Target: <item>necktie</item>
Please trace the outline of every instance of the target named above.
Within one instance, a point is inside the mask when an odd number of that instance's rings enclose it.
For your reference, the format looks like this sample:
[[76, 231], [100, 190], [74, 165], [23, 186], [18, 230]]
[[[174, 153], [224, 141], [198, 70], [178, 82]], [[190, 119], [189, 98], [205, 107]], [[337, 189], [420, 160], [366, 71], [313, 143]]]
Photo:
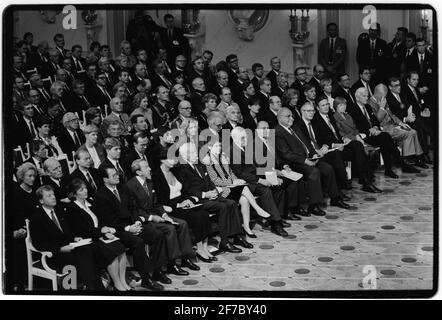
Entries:
[[313, 132], [311, 123], [309, 121], [308, 125], [308, 129], [311, 140], [315, 149], [319, 149], [319, 146], [316, 140]]
[[106, 97], [110, 100], [113, 99], [111, 97], [105, 88], [101, 87], [100, 88]]
[[150, 192], [147, 184], [147, 180], [145, 180], [143, 184], [143, 187], [145, 191], [148, 196], [149, 198], [150, 196]]
[[41, 87], [40, 92], [44, 98], [48, 101], [50, 100], [50, 96], [49, 95], [43, 87], [42, 89]]
[[307, 146], [304, 143], [296, 134], [290, 127], [289, 129], [290, 133], [294, 136], [301, 142], [305, 149], [307, 155], [309, 154], [309, 150]]
[[339, 139], [335, 130], [332, 124], [331, 123], [330, 119], [328, 115], [326, 115], [326, 120], [327, 124], [333, 133], [333, 134], [338, 141]]
[[76, 132], [74, 132], [74, 140], [76, 148], [79, 148], [81, 146], [80, 141]]
[[59, 223], [55, 214], [54, 210], [51, 210], [51, 219], [60, 231], [63, 232], [63, 229], [62, 229], [60, 224]]
[[98, 190], [97, 189], [97, 187], [92, 177], [89, 172], [88, 170], [87, 173], [88, 174], [86, 174], [88, 182], [91, 186], [94, 191]]
[[349, 96], [351, 101], [354, 103], [353, 97], [352, 96], [350, 92], [349, 91], [345, 91], [348, 95]]
[[116, 188], [113, 190], [113, 193], [119, 202], [121, 203], [121, 199], [118, 192]]
[[420, 59], [419, 64], [420, 73], [424, 72], [423, 71], [423, 65], [424, 59], [423, 55], [420, 55]]
[[195, 164], [193, 167], [194, 169], [200, 177], [201, 179], [202, 177], [202, 176], [197, 168], [197, 167]]
[[329, 64], [332, 64], [333, 60], [333, 52], [334, 44], [334, 40], [335, 39], [331, 38], [329, 52], [329, 56], [328, 58]]
[[375, 54], [375, 42], [373, 41], [371, 41], [371, 48], [370, 52], [371, 56], [371, 61], [373, 62]]
[[169, 40], [172, 40], [172, 30], [170, 29], [168, 29], [168, 34]]
[[367, 110], [366, 110], [365, 106], [362, 107], [364, 115], [369, 123], [371, 128], [372, 124], [370, 118], [370, 117]]
[[370, 87], [368, 83], [365, 83], [366, 89], [368, 90], [369, 96], [370, 98], [372, 96], [372, 92]]
[[85, 96], [82, 96], [82, 100], [83, 100], [87, 107], [88, 108], [91, 106], [89, 102], [88, 101]]
[[121, 177], [122, 175], [123, 181], [120, 181], [120, 183], [123, 183], [125, 179], [125, 175], [124, 172], [121, 167], [118, 161], [116, 162], [118, 173]]
[[33, 141], [34, 140], [36, 136], [36, 131], [33, 123], [31, 119], [29, 122], [29, 124], [30, 130]]
[[44, 113], [43, 112], [41, 108], [37, 105], [33, 105], [34, 107], [40, 115]]

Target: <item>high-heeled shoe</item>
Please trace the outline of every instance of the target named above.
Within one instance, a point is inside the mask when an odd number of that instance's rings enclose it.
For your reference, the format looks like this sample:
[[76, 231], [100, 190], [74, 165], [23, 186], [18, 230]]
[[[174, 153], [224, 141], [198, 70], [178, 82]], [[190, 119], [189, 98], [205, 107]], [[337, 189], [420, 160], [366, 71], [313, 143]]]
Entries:
[[197, 258], [203, 262], [207, 263], [211, 263], [213, 261], [209, 258], [205, 258], [202, 256], [197, 252], [196, 254]]
[[218, 258], [214, 256], [210, 256], [209, 259], [213, 262], [218, 261]]
[[263, 210], [263, 212], [266, 214], [261, 214], [260, 212], [256, 211], [256, 212], [259, 216], [264, 218], [266, 219], [270, 217], [271, 217], [271, 215]]
[[243, 226], [243, 229], [246, 235], [250, 238], [257, 238], [257, 236], [256, 235], [252, 233], [248, 233]]

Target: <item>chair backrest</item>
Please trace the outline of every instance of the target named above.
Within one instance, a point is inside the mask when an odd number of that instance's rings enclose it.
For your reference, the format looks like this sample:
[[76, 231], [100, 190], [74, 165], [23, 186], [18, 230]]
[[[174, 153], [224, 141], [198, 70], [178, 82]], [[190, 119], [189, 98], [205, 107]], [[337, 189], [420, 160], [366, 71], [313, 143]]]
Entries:
[[30, 69], [26, 70], [26, 73], [29, 74], [37, 73], [38, 72], [36, 67], [32, 68], [34, 69]]
[[45, 82], [49, 82], [52, 86], [53, 81], [51, 77], [49, 75], [47, 78], [43, 78], [42, 81]]
[[58, 156], [57, 155], [56, 159], [60, 164], [62, 168], [63, 176], [66, 177], [70, 175], [75, 169], [72, 168], [70, 164], [66, 154], [62, 154]]
[[21, 146], [19, 146], [13, 150], [13, 155], [16, 167], [20, 166], [26, 159], [22, 149]]
[[29, 219], [25, 219], [27, 234], [25, 240], [26, 249], [27, 259], [28, 270], [30, 270], [33, 266], [34, 260], [33, 262], [32, 252], [40, 252], [33, 246], [32, 242], [30, 228], [30, 221]]

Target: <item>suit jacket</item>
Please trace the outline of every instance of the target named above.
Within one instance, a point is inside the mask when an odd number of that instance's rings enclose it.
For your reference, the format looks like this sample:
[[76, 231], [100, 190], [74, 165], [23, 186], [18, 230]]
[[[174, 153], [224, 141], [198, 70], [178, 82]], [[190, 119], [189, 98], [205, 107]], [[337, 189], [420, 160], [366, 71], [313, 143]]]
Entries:
[[172, 66], [177, 55], [183, 54], [184, 56], [188, 57], [190, 53], [190, 47], [187, 38], [184, 37], [182, 29], [174, 27], [172, 30], [172, 37], [170, 38], [168, 34], [168, 30], [166, 28], [160, 27], [158, 31], [161, 41], [162, 45], [167, 49], [168, 55], [168, 63]]
[[156, 72], [152, 72], [151, 76], [150, 74], [150, 79], [152, 84], [152, 88], [156, 88], [159, 86], [163, 86], [169, 89], [169, 91], [172, 87], [172, 82], [165, 74], [164, 76], [168, 81], [169, 82], [164, 81]]
[[[277, 87], [277, 75], [275, 71], [273, 70], [269, 71], [265, 77], [271, 81], [271, 83], [272, 89]], [[258, 87], [259, 89], [259, 86]]]
[[326, 144], [331, 148], [333, 143], [343, 143], [342, 139], [339, 133], [339, 130], [335, 122], [334, 117], [329, 117], [331, 125], [335, 131], [337, 138], [333, 133], [333, 132], [328, 125], [321, 115], [317, 112], [314, 117], [312, 122], [317, 141], [320, 146]]
[[356, 101], [354, 96], [351, 91], [351, 89], [349, 89], [348, 93], [340, 86], [338, 86], [332, 96], [334, 98], [338, 97], [342, 97], [346, 99], [347, 103], [347, 109], [350, 104], [354, 105], [353, 104], [357, 102]]
[[275, 129], [276, 150], [278, 162], [283, 163], [288, 163], [290, 166], [303, 165], [305, 164], [305, 159], [316, 153], [312, 146], [303, 133], [299, 131], [297, 133], [294, 129], [295, 135], [291, 134], [284, 128], [278, 124]]
[[42, 71], [43, 67], [43, 65], [47, 63], [49, 60], [48, 54], [45, 54], [41, 55], [37, 52], [34, 52], [30, 54], [28, 63], [31, 68], [37, 68], [37, 69], [39, 73]]
[[325, 67], [330, 66], [334, 69], [334, 71], [338, 74], [345, 72], [345, 60], [347, 52], [346, 40], [342, 38], [338, 37], [334, 40], [334, 45], [332, 50], [333, 52], [331, 56], [331, 60], [329, 59], [330, 55], [330, 40], [328, 37], [320, 41], [318, 53], [318, 59], [319, 63]]
[[77, 112], [80, 119], [84, 120], [83, 119], [82, 111], [85, 110], [85, 111], [91, 107], [93, 106], [91, 98], [84, 95], [81, 97], [74, 93], [69, 95], [69, 97], [66, 101], [67, 103], [66, 108], [71, 112]]
[[[127, 177], [122, 166], [121, 162], [119, 160], [119, 163], [123, 170], [119, 175], [120, 181], [119, 186], [120, 186], [126, 183], [127, 179]], [[100, 168], [106, 166], [106, 167], [110, 166], [116, 170], [117, 170], [118, 173], [118, 168], [113, 165], [111, 161], [107, 158], [101, 163]]]
[[78, 59], [77, 60], [78, 66], [75, 64], [74, 59], [72, 56], [71, 58], [72, 72], [74, 77], [77, 78], [78, 78], [85, 72], [87, 65], [87, 63], [85, 59], [81, 57]]
[[139, 217], [143, 217], [147, 221], [151, 215], [157, 215], [161, 216], [165, 212], [161, 204], [158, 203], [155, 190], [153, 189], [153, 185], [152, 181], [147, 181], [147, 185], [149, 190], [149, 194], [147, 194], [145, 190], [136, 177], [135, 176], [129, 180], [126, 185], [129, 195], [129, 210], [135, 220]]
[[157, 191], [156, 194], [158, 198], [158, 201], [160, 204], [168, 206], [176, 210], [178, 204], [188, 199], [195, 203], [198, 201], [190, 196], [188, 188], [187, 190], [184, 184], [181, 180], [182, 178], [178, 171], [183, 167], [179, 167], [177, 168], [173, 168], [172, 172], [177, 180], [182, 183], [181, 196], [177, 197], [173, 199], [170, 199], [170, 188], [161, 169], [157, 168], [153, 171], [152, 176], [152, 180], [154, 184], [154, 189]]
[[420, 112], [424, 110], [426, 106], [425, 107], [425, 102], [422, 98], [421, 93], [420, 95], [419, 90], [415, 89], [416, 93], [418, 99], [417, 99], [408, 85], [409, 84], [404, 84], [401, 89], [401, 93], [402, 93], [404, 98], [403, 102], [407, 111], [409, 107], [412, 106], [413, 113], [416, 115], [416, 118], [420, 117]]
[[49, 217], [42, 207], [38, 207], [34, 213], [30, 220], [30, 233], [32, 238], [32, 242], [36, 249], [42, 251], [49, 251], [56, 255], [60, 254], [60, 248], [74, 241], [74, 237], [67, 220], [65, 210], [57, 207], [53, 208], [56, 216], [63, 231], [63, 233]]
[[93, 188], [91, 183], [89, 183], [87, 179], [81, 171], [77, 167], [72, 173], [69, 178], [69, 181], [73, 181], [75, 179], [79, 179], [83, 181], [86, 185], [88, 192], [88, 196], [92, 198], [93, 198], [96, 192], [101, 186], [103, 183], [101, 178], [97, 169], [93, 168], [89, 168], [88, 170], [92, 178], [94, 183], [95, 183], [96, 189]]
[[141, 219], [134, 219], [129, 210], [129, 194], [125, 186], [122, 186], [117, 188], [121, 201], [119, 201], [112, 191], [110, 191], [104, 184], [97, 192], [95, 196], [96, 215], [103, 225], [113, 227], [118, 231], [123, 231], [126, 226], [131, 225], [138, 221], [142, 222]]
[[269, 109], [269, 99], [270, 95], [268, 96], [264, 95], [261, 91], [257, 91], [256, 94], [257, 96], [260, 100], [260, 114], [262, 114], [266, 113]]
[[[262, 114], [259, 118], [260, 121], [266, 121], [268, 124], [270, 129], [274, 129], [278, 123], [278, 120], [276, 115], [269, 109], [266, 113]], [[260, 113], [261, 115], [261, 112]]]
[[303, 85], [299, 80], [296, 79], [291, 85], [290, 88], [297, 89], [299, 92], [299, 99], [300, 101], [305, 100], [304, 87], [304, 86], [307, 82], [306, 81]]
[[55, 65], [50, 61], [48, 61], [42, 65], [41, 70], [42, 75], [45, 79], [47, 77], [51, 77], [53, 78], [56, 73], [58, 69], [61, 69], [61, 66], [57, 63], [55, 63]]
[[69, 177], [67, 176], [63, 176], [60, 181], [60, 186], [55, 183], [49, 176], [44, 176], [43, 175], [42, 180], [43, 185], [47, 185], [51, 186], [54, 190], [55, 197], [56, 197], [58, 203], [61, 199], [67, 198], [68, 194], [67, 192], [67, 188], [69, 183]]
[[[141, 159], [139, 155], [135, 149], [132, 149], [131, 151], [122, 157], [121, 165], [127, 177], [134, 177], [134, 175], [131, 170], [131, 168], [132, 162], [138, 159]], [[147, 154], [148, 153], [145, 153], [145, 157], [146, 161], [148, 159]]]
[[117, 121], [121, 124], [122, 128], [122, 135], [126, 135], [130, 134], [128, 128], [131, 127], [131, 122], [129, 117], [128, 114], [124, 113], [120, 113], [120, 117], [116, 116], [114, 113], [110, 113], [107, 117], [103, 119], [103, 122], [101, 127], [101, 131], [103, 135], [103, 136], [107, 136], [107, 131], [109, 124], [115, 121]]
[[[259, 178], [256, 173], [256, 167], [254, 163], [253, 158], [250, 159], [246, 159], [246, 152], [240, 149], [233, 143], [231, 147], [231, 151], [230, 160], [231, 164], [230, 166], [234, 174], [240, 179], [244, 180], [250, 184], [255, 184], [258, 182]], [[252, 156], [253, 157], [253, 152], [247, 153], [247, 157]]]
[[416, 71], [419, 73], [419, 87], [426, 86], [431, 87], [435, 87], [434, 82], [434, 74], [436, 70], [434, 67], [434, 59], [432, 54], [426, 51], [424, 55], [424, 60], [421, 68], [419, 61], [419, 56], [417, 50], [418, 49], [414, 49], [411, 55], [408, 56], [405, 60], [405, 72]]
[[[356, 90], [362, 87], [366, 88], [365, 87], [361, 79], [360, 79], [354, 83], [350, 89], [353, 98], [355, 95]], [[368, 85], [370, 88], [372, 94], [374, 93], [374, 89], [375, 87], [372, 82], [369, 82]]]
[[[298, 121], [296, 125], [294, 125], [293, 129], [298, 135], [298, 132], [301, 139], [302, 135], [306, 139], [302, 141], [304, 142], [308, 142], [308, 146], [310, 147], [311, 146], [314, 150], [314, 143], [312, 139], [310, 137], [308, 129], [304, 121], [301, 119], [302, 120]], [[316, 141], [318, 145], [318, 147], [322, 147], [322, 146], [318, 140], [318, 129], [316, 125], [315, 125], [312, 120], [311, 125], [312, 123], [312, 129], [315, 136]]]
[[[19, 115], [18, 117], [17, 130], [13, 137], [14, 145], [21, 145], [23, 149], [26, 144], [27, 143], [32, 141], [32, 136], [31, 131], [29, 127], [23, 117], [23, 116]], [[35, 120], [36, 119], [32, 119], [33, 122], [35, 130], [35, 134], [38, 134], [36, 125]]]
[[380, 124], [384, 131], [388, 132], [392, 131], [393, 127], [397, 125], [402, 121], [390, 111], [388, 104], [387, 103], [383, 109], [382, 109], [378, 103], [374, 98], [373, 95], [369, 100], [368, 102], [377, 118]]
[[405, 100], [402, 91], [399, 95], [401, 102], [399, 102], [393, 94], [389, 90], [386, 97], [387, 103], [390, 108], [391, 112], [397, 116], [397, 117], [403, 121], [407, 116], [408, 115], [408, 111], [404, 103]]
[[404, 41], [397, 45], [395, 40], [394, 40], [387, 45], [387, 49], [388, 69], [389, 76], [393, 76], [398, 77], [401, 75], [403, 60], [404, 62], [406, 51], [406, 46]]
[[376, 69], [378, 73], [379, 72], [384, 72], [386, 67], [387, 57], [387, 46], [386, 42], [382, 39], [378, 38], [376, 40], [373, 60], [371, 60], [371, 56], [370, 39], [367, 38], [360, 41], [360, 43], [358, 44], [356, 56], [359, 67], [366, 66]]
[[274, 87], [272, 85], [272, 90], [270, 95], [273, 96], [278, 96], [280, 99], [285, 91], [285, 90], [278, 86], [278, 85]]
[[[67, 213], [67, 220], [72, 230], [75, 235], [84, 238], [90, 238], [97, 239], [102, 236], [101, 229], [102, 225], [97, 216], [98, 223], [98, 227], [95, 227], [92, 219], [90, 215], [83, 209], [73, 202], [68, 204], [66, 209]], [[88, 201], [90, 205], [91, 203], [90, 209], [96, 216], [96, 208], [93, 202], [89, 198]]]
[[359, 130], [357, 129], [352, 117], [347, 112], [343, 115], [338, 112], [335, 112], [333, 116], [335, 120], [336, 125], [339, 130], [339, 133], [342, 137], [352, 139], [350, 140], [355, 140], [357, 135], [359, 134]]
[[[111, 92], [106, 88], [106, 90], [109, 95], [109, 96], [103, 93], [103, 91], [99, 89], [97, 85], [96, 84], [92, 87], [86, 89], [87, 96], [90, 98], [90, 102], [93, 106], [97, 107], [98, 106], [102, 108], [104, 108], [104, 105], [110, 105], [110, 100], [113, 96]], [[104, 109], [101, 110], [103, 110], [104, 113]]]
[[363, 113], [358, 105], [351, 105], [350, 108], [347, 107], [348, 112], [351, 116], [359, 132], [366, 134], [368, 137], [369, 133], [369, 129], [375, 126], [379, 127], [379, 123], [376, 116], [374, 114], [372, 108], [368, 105], [364, 106], [368, 113], [370, 118], [370, 122], [368, 121], [366, 117]]
[[[255, 132], [256, 127], [257, 129], [257, 124], [254, 120], [250, 114], [250, 112], [247, 112], [243, 114], [243, 119], [242, 126], [243, 128], [247, 128], [251, 130], [253, 131], [251, 132]], [[258, 117], [257, 122], [259, 118]]]
[[198, 199], [202, 199], [202, 193], [215, 189], [215, 185], [211, 180], [208, 174], [204, 165], [200, 164], [193, 165], [198, 169], [199, 174], [188, 164], [183, 164], [178, 167], [176, 171], [178, 175], [177, 177], [183, 185], [183, 190], [186, 190], [190, 196], [194, 196], [198, 198]]
[[60, 147], [63, 152], [63, 153], [67, 154], [69, 160], [73, 161], [72, 152], [78, 151], [77, 150], [81, 145], [85, 143], [85, 137], [81, 129], [77, 129], [76, 132], [79, 139], [79, 146], [76, 146], [74, 141], [69, 133], [66, 128], [62, 128], [59, 133], [57, 139]]

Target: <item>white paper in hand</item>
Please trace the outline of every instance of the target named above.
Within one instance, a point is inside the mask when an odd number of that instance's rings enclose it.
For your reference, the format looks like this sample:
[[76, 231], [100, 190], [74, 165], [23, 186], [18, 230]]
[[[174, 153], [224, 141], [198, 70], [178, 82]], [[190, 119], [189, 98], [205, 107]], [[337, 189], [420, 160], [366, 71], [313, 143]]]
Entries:
[[276, 172], [272, 171], [268, 172], [265, 172], [266, 179], [269, 183], [273, 185], [277, 185], [278, 183], [278, 181]]
[[292, 179], [290, 180], [297, 181], [303, 177], [303, 175], [294, 171], [290, 171], [282, 170], [281, 172], [285, 178]]
[[106, 239], [102, 237], [100, 238], [99, 238], [102, 242], [107, 243], [105, 244], [109, 243], [119, 240], [119, 238], [117, 237], [112, 238], [114, 239]]
[[92, 243], [92, 239], [90, 238], [86, 238], [88, 239], [83, 239], [79, 241], [75, 242], [71, 242], [70, 245], [75, 248], [78, 247], [90, 244]]

